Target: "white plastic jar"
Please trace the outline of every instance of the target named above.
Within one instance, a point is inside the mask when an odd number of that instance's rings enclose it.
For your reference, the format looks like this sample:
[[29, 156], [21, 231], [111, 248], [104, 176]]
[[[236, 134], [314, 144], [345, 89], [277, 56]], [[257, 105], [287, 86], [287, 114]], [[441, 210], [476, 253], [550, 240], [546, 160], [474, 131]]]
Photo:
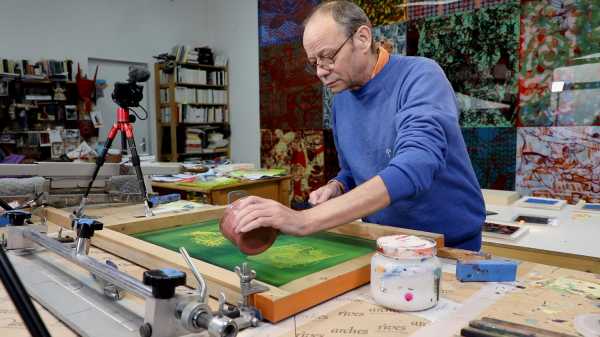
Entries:
[[389, 308], [402, 311], [416, 311], [428, 309], [436, 305], [439, 299], [441, 272], [441, 263], [436, 256], [436, 242], [429, 239], [406, 235], [391, 235], [377, 238], [377, 251], [373, 256], [371, 262], [371, 293], [376, 303]]

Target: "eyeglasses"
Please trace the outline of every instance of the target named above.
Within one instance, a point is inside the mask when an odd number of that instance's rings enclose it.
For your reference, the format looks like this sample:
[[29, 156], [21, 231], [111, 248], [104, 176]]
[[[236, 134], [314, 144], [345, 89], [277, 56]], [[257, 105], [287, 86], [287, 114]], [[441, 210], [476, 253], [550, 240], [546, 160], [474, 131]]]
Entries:
[[318, 57], [316, 61], [312, 62], [308, 61], [306, 64], [305, 69], [308, 73], [315, 75], [317, 72], [317, 67], [321, 67], [328, 70], [333, 70], [335, 62], [335, 58], [340, 51], [349, 40], [353, 37], [356, 32], [355, 31], [343, 42], [331, 56], [322, 57]]

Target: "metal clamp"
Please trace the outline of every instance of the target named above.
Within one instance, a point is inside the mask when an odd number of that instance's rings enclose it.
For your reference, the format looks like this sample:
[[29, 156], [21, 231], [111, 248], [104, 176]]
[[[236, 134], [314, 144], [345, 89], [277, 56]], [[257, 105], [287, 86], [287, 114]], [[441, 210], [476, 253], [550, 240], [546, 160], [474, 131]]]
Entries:
[[204, 329], [208, 331], [209, 336], [214, 337], [235, 337], [240, 329], [236, 321], [223, 314], [223, 309], [226, 297], [222, 293], [219, 302], [219, 311], [213, 313], [210, 309], [207, 303], [207, 288], [206, 283], [201, 274], [193, 263], [187, 251], [184, 247], [180, 247], [179, 250], [185, 261], [195, 278], [198, 285], [199, 293], [199, 302], [193, 301], [186, 304], [182, 303], [180, 309], [179, 320], [186, 329], [193, 332], [198, 332]]
[[249, 304], [251, 295], [262, 292], [267, 292], [269, 288], [261, 284], [257, 284], [252, 282], [256, 277], [256, 272], [250, 268], [245, 261], [241, 266], [236, 266], [235, 271], [240, 279], [240, 285], [242, 301], [239, 304], [240, 317], [238, 325], [241, 329], [251, 326], [255, 327], [262, 318], [260, 311], [255, 307]]
[[[113, 283], [103, 279], [99, 277], [92, 273], [91, 274], [93, 278], [99, 285], [102, 289], [105, 296], [115, 301], [121, 300], [125, 295], [125, 290], [117, 286]], [[106, 260], [105, 262], [108, 266], [118, 270], [118, 266], [110, 260]]]
[[193, 263], [185, 247], [180, 247], [179, 250], [185, 261], [195, 278], [198, 285], [200, 301], [202, 303], [206, 303], [207, 286], [205, 281], [201, 274], [197, 269]]
[[269, 291], [269, 288], [265, 286], [260, 284], [256, 284], [252, 282], [256, 277], [256, 272], [250, 268], [245, 261], [241, 266], [236, 266], [234, 270], [240, 279], [240, 283], [241, 293], [242, 298], [241, 307], [248, 307], [250, 295], [257, 293]]

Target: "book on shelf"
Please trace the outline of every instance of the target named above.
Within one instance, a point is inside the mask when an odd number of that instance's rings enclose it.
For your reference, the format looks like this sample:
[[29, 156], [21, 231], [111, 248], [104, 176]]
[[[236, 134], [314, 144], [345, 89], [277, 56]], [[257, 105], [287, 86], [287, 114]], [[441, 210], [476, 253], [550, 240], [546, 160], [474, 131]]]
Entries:
[[223, 106], [192, 106], [184, 104], [178, 104], [179, 116], [180, 119], [179, 122], [188, 123], [220, 123], [227, 122], [226, 118], [225, 109]]
[[186, 129], [185, 148], [185, 152], [188, 153], [201, 152], [203, 148], [207, 145], [206, 134], [205, 130], [198, 128], [194, 128], [188, 127]]
[[73, 63], [71, 60], [48, 60], [44, 59], [37, 62], [32, 62], [26, 59], [16, 60], [2, 58], [4, 59], [0, 59], [0, 74], [7, 76], [16, 76], [32, 80], [40, 80], [44, 79], [62, 81], [67, 80], [71, 81], [73, 78], [73, 71], [72, 67]]
[[226, 66], [228, 62], [228, 58], [226, 56], [222, 55], [216, 55], [215, 57], [214, 64], [215, 66], [219, 66], [224, 67]]
[[[175, 101], [181, 104], [226, 104], [227, 98], [227, 91], [218, 89], [199, 89], [180, 86], [175, 87]], [[167, 90], [163, 89], [161, 92], [161, 100], [168, 103], [170, 100], [169, 94]]]
[[170, 123], [171, 121], [171, 109], [167, 107], [168, 108], [161, 108], [161, 110], [160, 121], [163, 123]]
[[176, 73], [176, 81], [180, 83], [184, 83], [205, 85], [209, 84], [210, 73], [208, 71], [199, 69], [190, 69], [179, 67], [177, 67], [175, 71]]

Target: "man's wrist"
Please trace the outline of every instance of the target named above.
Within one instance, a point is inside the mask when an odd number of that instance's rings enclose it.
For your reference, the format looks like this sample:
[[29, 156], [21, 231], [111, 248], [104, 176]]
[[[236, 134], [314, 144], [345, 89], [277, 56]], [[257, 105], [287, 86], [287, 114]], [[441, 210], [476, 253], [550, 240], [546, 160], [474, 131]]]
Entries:
[[344, 186], [339, 180], [335, 179], [330, 179], [327, 184], [333, 184], [336, 186], [338, 193], [337, 195], [340, 195], [344, 193]]

